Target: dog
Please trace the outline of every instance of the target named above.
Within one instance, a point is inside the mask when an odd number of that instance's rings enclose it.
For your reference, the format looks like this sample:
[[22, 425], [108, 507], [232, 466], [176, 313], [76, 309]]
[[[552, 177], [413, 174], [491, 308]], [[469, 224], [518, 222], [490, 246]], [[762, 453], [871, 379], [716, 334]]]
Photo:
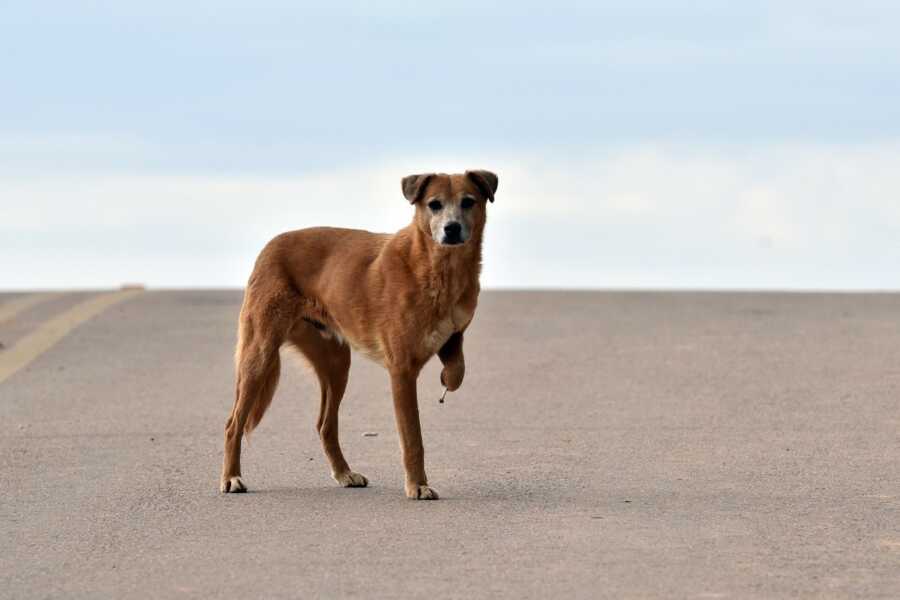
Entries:
[[245, 292], [238, 325], [235, 402], [225, 427], [224, 459], [220, 487], [222, 493], [246, 492], [240, 465], [242, 436], [257, 427], [273, 398], [280, 374], [280, 349], [285, 343], [296, 347], [312, 366], [321, 388], [321, 403], [316, 427], [335, 482], [346, 487], [366, 487], [368, 478], [351, 470], [340, 448], [338, 432], [338, 409], [347, 384], [352, 348], [384, 366], [389, 374], [405, 472], [405, 491], [407, 498], [427, 500], [439, 498], [426, 476], [417, 398], [417, 378], [423, 367], [436, 353], [443, 365], [439, 381], [451, 392], [459, 388], [464, 378], [463, 338], [477, 307], [487, 202], [494, 202], [499, 177], [490, 171], [471, 170], [461, 174], [417, 174], [401, 179], [402, 194], [415, 210], [411, 224], [392, 235], [358, 230], [320, 227], [286, 232], [272, 239], [259, 254]]

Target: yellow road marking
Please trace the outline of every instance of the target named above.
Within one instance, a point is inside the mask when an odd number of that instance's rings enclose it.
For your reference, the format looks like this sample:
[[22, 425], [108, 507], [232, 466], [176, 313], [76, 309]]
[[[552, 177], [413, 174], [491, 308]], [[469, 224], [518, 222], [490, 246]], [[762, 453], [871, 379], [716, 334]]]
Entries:
[[81, 323], [99, 314], [108, 308], [141, 293], [141, 290], [126, 290], [96, 296], [78, 304], [42, 324], [34, 331], [20, 340], [10, 348], [0, 352], [0, 384], [9, 377], [51, 348]]
[[23, 311], [35, 305], [50, 299], [58, 295], [53, 293], [38, 293], [36, 294], [31, 294], [5, 302], [0, 305], [0, 324], [10, 320]]

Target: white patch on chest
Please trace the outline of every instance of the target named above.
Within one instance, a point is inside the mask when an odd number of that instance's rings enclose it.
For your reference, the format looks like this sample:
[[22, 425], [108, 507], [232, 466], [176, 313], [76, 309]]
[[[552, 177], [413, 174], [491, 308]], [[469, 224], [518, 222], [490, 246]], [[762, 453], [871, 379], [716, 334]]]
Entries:
[[443, 319], [434, 325], [434, 329], [424, 335], [422, 344], [424, 350], [430, 354], [436, 353], [447, 341], [457, 329], [452, 318], [448, 316]]
[[434, 325], [433, 330], [428, 332], [424, 335], [422, 344], [425, 351], [431, 354], [436, 353], [449, 339], [455, 332], [460, 331], [470, 322], [473, 315], [470, 311], [458, 304], [451, 309], [449, 315]]
[[467, 326], [472, 319], [474, 313], [458, 304], [453, 307], [451, 313], [453, 322], [457, 330], [460, 330]]

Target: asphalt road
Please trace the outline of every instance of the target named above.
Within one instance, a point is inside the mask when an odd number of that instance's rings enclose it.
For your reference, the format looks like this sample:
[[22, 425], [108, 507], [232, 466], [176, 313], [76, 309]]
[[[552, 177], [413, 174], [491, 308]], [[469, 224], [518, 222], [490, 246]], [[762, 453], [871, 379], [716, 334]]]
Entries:
[[[276, 401], [244, 451], [243, 470], [250, 494], [219, 495], [222, 430], [232, 399], [232, 355], [240, 291], [182, 291], [142, 293], [110, 307], [70, 331], [48, 350], [0, 383], [0, 524], [0, 597], [485, 598], [900, 598], [900, 296], [637, 293], [485, 293], [466, 342], [467, 378], [461, 390], [439, 405], [438, 364], [430, 364], [418, 382], [429, 478], [442, 500], [419, 502], [406, 500], [387, 377], [381, 368], [356, 355], [341, 415], [342, 444], [351, 466], [371, 479], [369, 489], [341, 489], [332, 482], [314, 430], [318, 399], [316, 384], [300, 360], [286, 360]], [[0, 355], [88, 295], [53, 297], [0, 324]], [[19, 296], [0, 294], [0, 307]]]

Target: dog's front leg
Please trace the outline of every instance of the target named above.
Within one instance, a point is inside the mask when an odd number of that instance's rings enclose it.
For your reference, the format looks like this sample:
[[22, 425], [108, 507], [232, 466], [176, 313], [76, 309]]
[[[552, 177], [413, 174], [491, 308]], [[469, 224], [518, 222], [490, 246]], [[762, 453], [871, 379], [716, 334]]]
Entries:
[[417, 401], [417, 390], [416, 385], [417, 373], [405, 370], [391, 370], [391, 378], [396, 421], [401, 443], [401, 448], [405, 471], [405, 489], [407, 497], [414, 499], [438, 499], [438, 494], [428, 486], [424, 463], [424, 452]]
[[463, 332], [455, 332], [438, 352], [439, 357], [444, 366], [440, 378], [442, 384], [450, 391], [455, 391], [461, 386], [465, 372], [465, 365], [463, 353]]

